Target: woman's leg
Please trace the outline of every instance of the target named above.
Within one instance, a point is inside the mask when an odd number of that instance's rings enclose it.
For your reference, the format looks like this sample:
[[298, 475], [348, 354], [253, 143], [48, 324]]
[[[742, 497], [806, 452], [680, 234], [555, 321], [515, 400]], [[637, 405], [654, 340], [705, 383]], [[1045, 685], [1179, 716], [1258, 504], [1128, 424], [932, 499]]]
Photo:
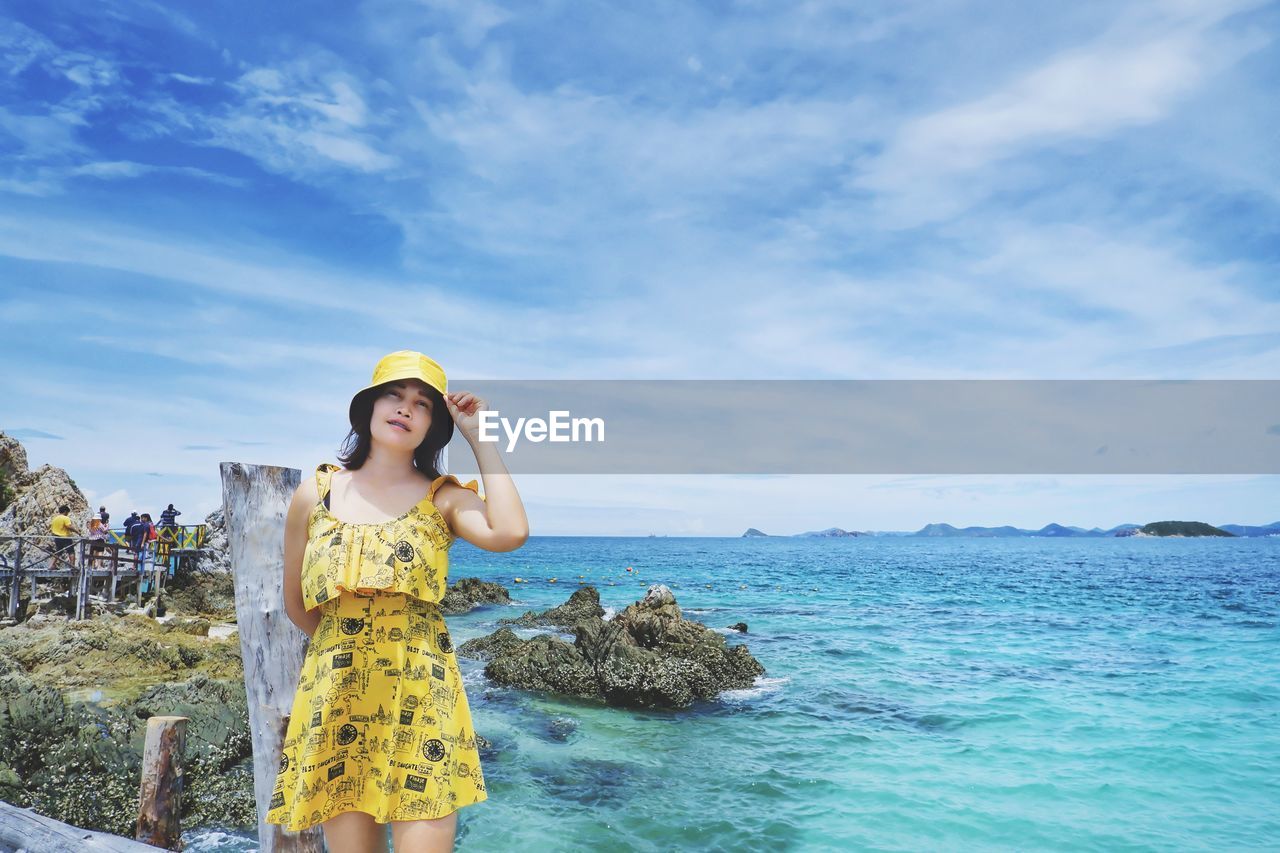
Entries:
[[395, 853], [451, 853], [454, 847], [457, 822], [457, 809], [450, 814], [442, 818], [431, 820], [392, 821], [392, 831]]
[[386, 832], [386, 824], [378, 824], [372, 815], [361, 811], [347, 811], [336, 815], [321, 824], [328, 848], [335, 853], [387, 853]]

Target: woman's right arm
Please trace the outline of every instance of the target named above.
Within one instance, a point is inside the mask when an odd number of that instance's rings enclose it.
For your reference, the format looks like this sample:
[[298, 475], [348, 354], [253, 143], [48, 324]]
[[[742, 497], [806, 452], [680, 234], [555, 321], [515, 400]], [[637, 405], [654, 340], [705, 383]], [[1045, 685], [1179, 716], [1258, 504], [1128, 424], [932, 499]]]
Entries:
[[314, 632], [320, 620], [319, 609], [308, 612], [305, 608], [301, 579], [302, 564], [307, 541], [307, 524], [312, 509], [319, 499], [315, 479], [307, 476], [295, 491], [286, 515], [284, 541], [283, 596], [287, 615], [296, 626], [310, 637]]

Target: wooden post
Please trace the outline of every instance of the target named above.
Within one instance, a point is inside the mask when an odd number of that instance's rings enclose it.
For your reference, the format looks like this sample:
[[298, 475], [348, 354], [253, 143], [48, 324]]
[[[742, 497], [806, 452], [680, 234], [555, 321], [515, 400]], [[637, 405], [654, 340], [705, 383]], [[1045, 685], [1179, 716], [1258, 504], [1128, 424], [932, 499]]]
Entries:
[[254, 759], [254, 780], [261, 853], [280, 851], [324, 851], [323, 833], [317, 825], [297, 834], [265, 821], [279, 768], [284, 732], [282, 722], [290, 713], [308, 639], [287, 617], [283, 597], [283, 546], [285, 517], [291, 498], [302, 478], [298, 469], [222, 462], [223, 501], [248, 704]]
[[76, 595], [75, 620], [81, 620], [85, 618], [85, 587], [87, 582], [86, 577], [86, 572], [82, 561], [81, 564], [75, 576], [75, 587]]
[[180, 808], [183, 783], [182, 762], [188, 718], [179, 716], [153, 716], [148, 719], [144, 748], [139, 808], [136, 837], [141, 842], [171, 850], [181, 850]]
[[8, 608], [8, 615], [10, 620], [16, 620], [18, 604], [20, 596], [21, 574], [24, 537], [18, 537], [11, 581]]
[[110, 579], [110, 586], [109, 601], [112, 603], [116, 602], [119, 564], [119, 546], [112, 542], [107, 547], [111, 548]]

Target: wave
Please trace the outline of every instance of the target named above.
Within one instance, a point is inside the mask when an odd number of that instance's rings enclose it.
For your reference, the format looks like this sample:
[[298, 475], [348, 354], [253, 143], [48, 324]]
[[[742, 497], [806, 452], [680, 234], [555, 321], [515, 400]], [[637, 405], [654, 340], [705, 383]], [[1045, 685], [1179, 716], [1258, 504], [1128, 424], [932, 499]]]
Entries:
[[791, 681], [790, 677], [775, 677], [757, 676], [752, 687], [722, 691], [719, 695], [719, 699], [730, 704], [742, 704], [751, 702], [766, 696], [780, 692], [785, 685]]

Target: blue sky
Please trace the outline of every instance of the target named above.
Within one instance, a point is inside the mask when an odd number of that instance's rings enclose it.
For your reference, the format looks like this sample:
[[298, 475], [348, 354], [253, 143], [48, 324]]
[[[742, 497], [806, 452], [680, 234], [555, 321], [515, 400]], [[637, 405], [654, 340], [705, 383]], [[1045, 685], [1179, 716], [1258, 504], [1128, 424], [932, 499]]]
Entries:
[[[9, 70], [0, 80], [0, 354], [5, 368], [0, 427], [22, 438], [34, 462], [64, 466], [94, 501], [155, 511], [171, 500], [198, 517], [220, 501], [219, 460], [315, 467], [343, 438], [346, 402], [384, 352], [408, 347], [430, 353], [456, 378], [1274, 378], [1280, 375], [1280, 209], [1279, 5], [1259, 2], [897, 3], [677, 4], [426, 2], [196, 4], [98, 1], [5, 4], [0, 32]], [[925, 477], [664, 478], [530, 477], [519, 483], [536, 533], [739, 533], [749, 525], [777, 533], [819, 528], [913, 529], [926, 523], [1106, 526], [1172, 517], [1256, 524], [1280, 519], [1277, 478]]]

